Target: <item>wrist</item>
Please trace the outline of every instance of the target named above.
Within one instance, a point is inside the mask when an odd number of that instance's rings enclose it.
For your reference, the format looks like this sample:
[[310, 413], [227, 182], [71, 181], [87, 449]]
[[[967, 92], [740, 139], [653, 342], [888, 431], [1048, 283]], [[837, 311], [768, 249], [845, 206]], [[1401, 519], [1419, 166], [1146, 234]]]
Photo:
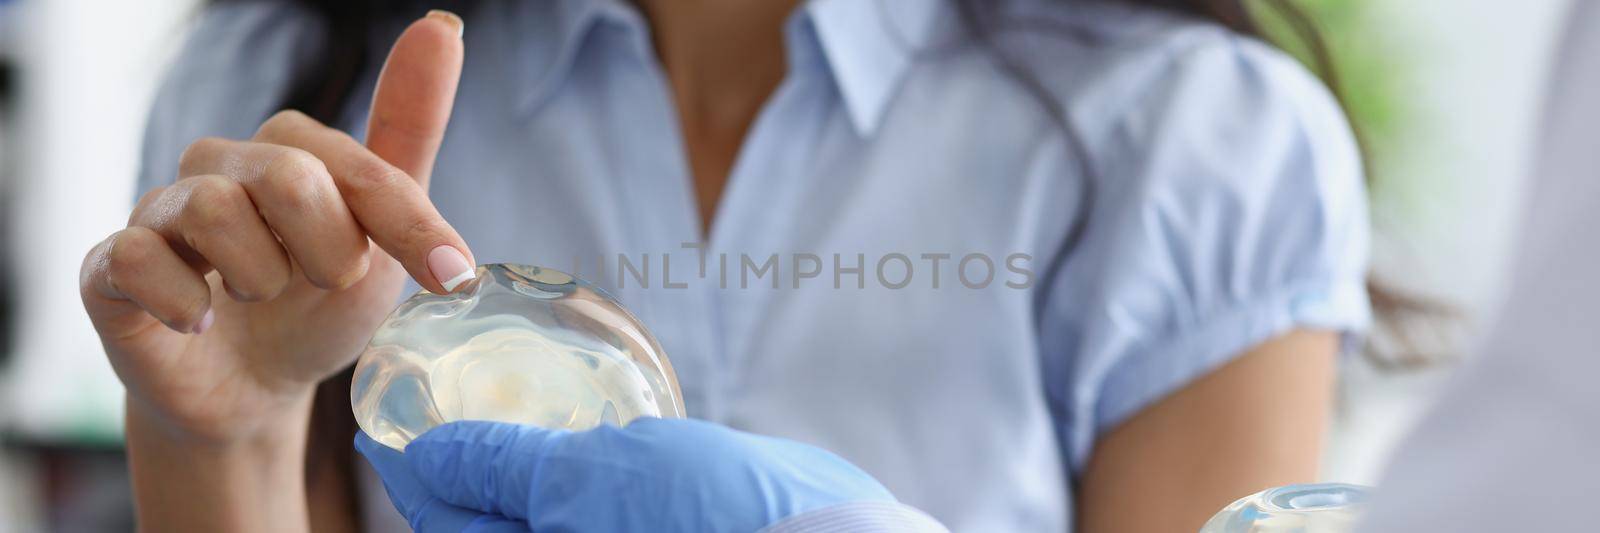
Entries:
[[179, 390], [145, 390], [130, 386], [125, 401], [126, 423], [131, 427], [138, 426], [147, 432], [143, 435], [187, 446], [236, 447], [244, 445], [271, 446], [294, 432], [304, 432], [310, 417], [310, 406], [315, 394], [315, 384], [275, 389], [254, 382], [239, 384], [220, 384], [209, 390], [168, 388]]
[[238, 422], [250, 430], [224, 437], [196, 432], [173, 424], [134, 398], [128, 398], [126, 417], [127, 457], [141, 529], [154, 531], [183, 530], [246, 531], [261, 529], [305, 529], [292, 525], [306, 521], [305, 476], [305, 446], [311, 397], [289, 402], [282, 411]]

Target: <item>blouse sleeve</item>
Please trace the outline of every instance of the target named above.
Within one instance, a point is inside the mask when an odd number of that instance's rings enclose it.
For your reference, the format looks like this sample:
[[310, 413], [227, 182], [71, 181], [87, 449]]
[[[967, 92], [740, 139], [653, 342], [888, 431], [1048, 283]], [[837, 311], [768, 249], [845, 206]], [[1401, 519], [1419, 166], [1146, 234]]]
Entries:
[[1346, 350], [1370, 320], [1364, 284], [1369, 240], [1362, 168], [1353, 136], [1332, 96], [1294, 61], [1255, 41], [1214, 32], [1210, 38], [1168, 54], [1122, 108], [1097, 154], [1097, 188], [1081, 242], [1062, 262], [1040, 312], [1047, 373], [1052, 408], [1074, 476], [1081, 472], [1097, 437], [1137, 412], [1264, 341], [1297, 328], [1331, 329], [1344, 333]]

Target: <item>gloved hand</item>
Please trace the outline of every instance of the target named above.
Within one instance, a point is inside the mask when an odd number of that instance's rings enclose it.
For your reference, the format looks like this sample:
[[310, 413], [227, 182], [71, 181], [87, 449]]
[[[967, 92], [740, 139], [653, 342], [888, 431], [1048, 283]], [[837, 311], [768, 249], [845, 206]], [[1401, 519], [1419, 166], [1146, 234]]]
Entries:
[[879, 502], [896, 506], [893, 496], [871, 476], [830, 452], [792, 441], [744, 433], [710, 423], [688, 419], [639, 418], [624, 428], [609, 426], [578, 432], [482, 421], [455, 422], [436, 427], [411, 442], [402, 455], [359, 432], [355, 444], [379, 472], [396, 507], [417, 531], [565, 531], [752, 532], [799, 513], [852, 502]]

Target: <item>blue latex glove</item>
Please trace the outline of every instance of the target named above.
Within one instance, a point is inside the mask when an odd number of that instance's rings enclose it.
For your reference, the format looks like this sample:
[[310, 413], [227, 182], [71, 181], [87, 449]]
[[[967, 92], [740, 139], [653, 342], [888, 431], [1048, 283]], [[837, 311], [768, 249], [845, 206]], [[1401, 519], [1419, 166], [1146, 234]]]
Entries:
[[417, 531], [568, 531], [751, 532], [797, 514], [846, 502], [895, 501], [892, 495], [871, 476], [832, 453], [796, 442], [739, 432], [710, 423], [688, 419], [639, 418], [623, 429], [609, 426], [578, 432], [481, 421], [455, 422], [436, 427], [411, 442], [403, 455], [358, 432], [356, 445], [383, 478], [391, 500]]

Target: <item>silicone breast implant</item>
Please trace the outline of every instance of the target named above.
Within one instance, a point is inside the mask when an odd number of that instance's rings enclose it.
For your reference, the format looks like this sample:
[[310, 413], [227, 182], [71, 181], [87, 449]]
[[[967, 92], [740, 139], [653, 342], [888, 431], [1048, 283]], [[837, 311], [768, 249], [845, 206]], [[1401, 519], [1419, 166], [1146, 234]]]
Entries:
[[356, 366], [351, 399], [357, 423], [372, 438], [397, 450], [431, 427], [455, 420], [488, 420], [581, 430], [604, 424], [623, 425], [640, 416], [681, 417], [685, 415], [676, 377], [664, 352], [643, 325], [603, 291], [566, 273], [527, 265], [493, 264], [478, 267], [477, 278], [449, 296], [422, 291], [402, 303], [379, 328]]

